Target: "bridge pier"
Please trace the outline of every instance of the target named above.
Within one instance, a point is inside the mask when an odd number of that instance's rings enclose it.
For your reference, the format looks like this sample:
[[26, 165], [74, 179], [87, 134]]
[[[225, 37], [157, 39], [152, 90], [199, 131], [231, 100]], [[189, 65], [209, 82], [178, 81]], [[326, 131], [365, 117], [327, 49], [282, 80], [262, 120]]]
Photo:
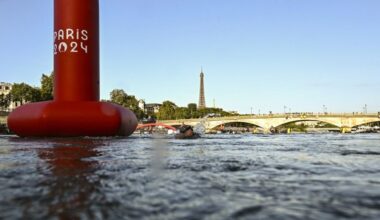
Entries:
[[264, 134], [270, 134], [271, 133], [270, 128], [264, 128], [263, 131]]
[[253, 127], [252, 133], [255, 134], [260, 133], [259, 130], [260, 129], [254, 128]]
[[342, 127], [341, 126], [340, 131], [342, 134], [347, 133], [351, 133], [352, 129], [351, 127]]
[[287, 134], [291, 134], [292, 133], [292, 129], [290, 128], [287, 129]]

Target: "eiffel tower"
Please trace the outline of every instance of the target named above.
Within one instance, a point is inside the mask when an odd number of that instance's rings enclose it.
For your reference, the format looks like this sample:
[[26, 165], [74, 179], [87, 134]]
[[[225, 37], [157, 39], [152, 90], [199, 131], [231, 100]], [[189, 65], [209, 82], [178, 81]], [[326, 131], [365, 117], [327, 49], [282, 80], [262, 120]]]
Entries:
[[204, 76], [203, 69], [201, 69], [200, 78], [200, 87], [199, 100], [198, 109], [202, 109], [206, 108], [205, 100], [204, 87]]

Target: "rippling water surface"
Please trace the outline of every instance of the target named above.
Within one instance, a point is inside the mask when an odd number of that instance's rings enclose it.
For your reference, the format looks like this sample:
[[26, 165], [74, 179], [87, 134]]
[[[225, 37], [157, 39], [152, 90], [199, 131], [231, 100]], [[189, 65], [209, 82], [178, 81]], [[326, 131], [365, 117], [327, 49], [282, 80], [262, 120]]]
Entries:
[[71, 219], [75, 218], [88, 219], [278, 219], [380, 219], [380, 134], [357, 135], [319, 134], [314, 135], [209, 135], [197, 140], [175, 140], [170, 136], [133, 136], [129, 138], [34, 139], [22, 139], [12, 136], [0, 136], [0, 219]]

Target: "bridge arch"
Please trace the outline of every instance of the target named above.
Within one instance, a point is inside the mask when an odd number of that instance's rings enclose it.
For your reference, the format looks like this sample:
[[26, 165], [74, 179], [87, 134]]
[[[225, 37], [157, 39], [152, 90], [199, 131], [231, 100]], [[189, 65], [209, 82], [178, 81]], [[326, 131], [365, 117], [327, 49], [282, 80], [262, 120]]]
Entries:
[[230, 124], [235, 123], [240, 123], [252, 125], [258, 127], [262, 129], [264, 129], [264, 126], [263, 125], [259, 125], [259, 123], [255, 123], [250, 121], [240, 120], [235, 120], [233, 121], [222, 121], [218, 122], [210, 123], [208, 127], [209, 127], [211, 131], [212, 130], [222, 125]]
[[356, 127], [361, 126], [367, 124], [373, 123], [380, 122], [380, 118], [375, 118], [373, 119], [368, 120], [364, 121], [361, 121], [354, 124], [353, 125], [352, 127]]
[[288, 119], [278, 123], [272, 126], [276, 128], [281, 126], [284, 125], [297, 122], [312, 121], [321, 122], [325, 123], [330, 124], [339, 128], [343, 125], [339, 124], [335, 121], [328, 120], [324, 119], [314, 118], [297, 118], [293, 119]]

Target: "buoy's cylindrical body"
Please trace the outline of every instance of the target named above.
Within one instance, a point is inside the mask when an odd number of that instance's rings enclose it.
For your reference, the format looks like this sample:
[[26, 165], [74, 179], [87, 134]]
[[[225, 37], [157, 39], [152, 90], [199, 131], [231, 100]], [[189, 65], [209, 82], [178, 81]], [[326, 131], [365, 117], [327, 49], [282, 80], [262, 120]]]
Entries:
[[12, 112], [8, 118], [8, 128], [18, 135], [23, 137], [36, 136], [54, 136], [58, 137], [77, 136], [112, 136], [116, 135], [127, 136], [133, 133], [137, 125], [137, 119], [133, 112], [120, 106], [106, 102], [99, 102], [99, 0], [54, 0], [54, 101], [31, 103], [21, 106]]
[[98, 0], [55, 0], [54, 3], [54, 97], [55, 101], [99, 101], [99, 4]]

